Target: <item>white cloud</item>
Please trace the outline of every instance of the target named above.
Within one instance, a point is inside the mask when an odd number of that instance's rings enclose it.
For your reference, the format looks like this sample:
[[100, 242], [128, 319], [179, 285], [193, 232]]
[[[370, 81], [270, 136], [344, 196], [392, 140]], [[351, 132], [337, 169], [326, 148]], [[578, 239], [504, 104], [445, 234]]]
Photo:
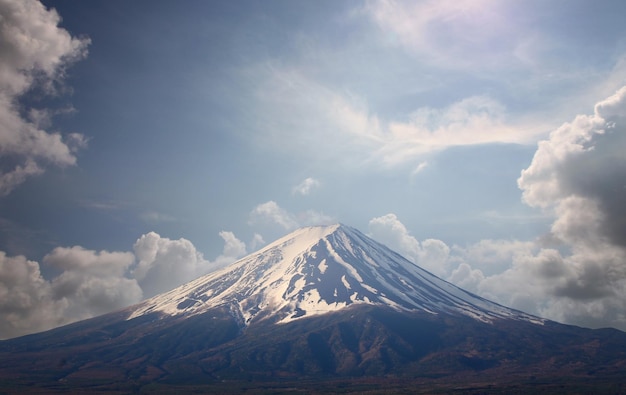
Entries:
[[142, 292], [136, 281], [125, 276], [127, 270], [134, 260], [132, 253], [102, 251], [98, 252], [78, 247], [64, 248], [58, 247], [44, 257], [44, 263], [58, 270], [61, 273], [49, 281], [41, 275], [39, 263], [28, 260], [22, 256], [8, 257], [4, 252], [0, 252], [0, 338], [6, 338], [49, 329], [57, 326], [108, 312], [141, 301]]
[[255, 233], [250, 243], [249, 244], [250, 248], [248, 249], [252, 252], [258, 249], [262, 246], [266, 244], [266, 243], [264, 239], [260, 234], [256, 233]]
[[626, 157], [622, 154], [626, 148], [626, 87], [597, 104], [593, 115], [581, 115], [552, 132], [548, 140], [540, 142], [531, 165], [523, 171], [518, 181], [525, 202], [532, 206], [543, 208], [555, 216], [550, 235], [565, 244], [571, 253], [563, 258], [568, 270], [549, 290], [553, 295], [561, 298], [552, 305], [545, 308], [546, 313], [566, 317], [568, 321], [591, 325], [605, 325], [626, 326], [623, 307], [626, 296], [626, 209], [623, 203], [626, 199]]
[[141, 300], [142, 290], [134, 279], [125, 277], [127, 270], [134, 261], [133, 253], [126, 252], [113, 252], [89, 250], [76, 246], [70, 248], [58, 247], [44, 257], [43, 262], [61, 271], [61, 274], [54, 278], [50, 283], [53, 299], [65, 301], [66, 305], [64, 312], [66, 319], [73, 321], [90, 317], [124, 307]]
[[411, 176], [415, 176], [420, 173], [424, 171], [428, 166], [428, 162], [426, 161], [422, 161], [417, 165], [413, 171], [412, 170]]
[[[266, 85], [259, 94], [259, 106], [264, 109], [257, 114], [260, 119], [266, 118], [262, 144], [270, 144], [278, 149], [289, 147], [289, 151], [308, 156], [310, 160], [330, 160], [339, 165], [360, 167], [364, 164], [383, 164], [390, 167], [413, 162], [423, 163], [428, 154], [442, 151], [451, 147], [498, 143], [517, 144], [532, 144], [550, 128], [544, 121], [535, 119], [531, 121], [516, 118], [508, 112], [502, 103], [486, 95], [469, 96], [441, 107], [419, 107], [399, 119], [385, 119], [369, 108], [365, 100], [352, 93], [334, 90], [308, 78], [301, 71], [273, 68], [267, 77]], [[306, 182], [301, 184], [302, 191], [306, 191]], [[295, 127], [301, 133], [292, 133]], [[300, 185], [293, 190], [300, 191]]]
[[319, 180], [309, 177], [301, 182], [292, 189], [292, 194], [298, 194], [303, 196], [310, 195], [311, 191], [319, 187], [321, 184]]
[[42, 174], [44, 171], [37, 163], [30, 159], [26, 159], [25, 163], [16, 165], [13, 169], [6, 172], [0, 175], [0, 196], [6, 196], [19, 185], [25, 181], [28, 177]]
[[99, 276], [119, 276], [123, 275], [134, 260], [133, 254], [126, 252], [114, 252], [102, 251], [98, 252], [85, 249], [79, 246], [75, 246], [70, 248], [62, 247], [58, 247], [44, 257], [44, 263], [62, 271], [74, 271], [86, 273]]
[[249, 218], [249, 224], [254, 225], [272, 228], [278, 226], [281, 230], [286, 231], [293, 230], [300, 227], [305, 226], [321, 225], [330, 224], [336, 222], [334, 218], [323, 213], [313, 210], [307, 210], [296, 213], [291, 213], [281, 207], [274, 201], [269, 201], [258, 205], [251, 211]]
[[[171, 289], [210, 271], [233, 262], [238, 258], [246, 254], [246, 245], [231, 232], [223, 231], [218, 234], [224, 241], [223, 252], [213, 261], [205, 260], [192, 243], [185, 239], [171, 240], [151, 232], [140, 237], [135, 244], [135, 254], [127, 252], [92, 251], [79, 246], [56, 248], [44, 257], [43, 263], [60, 273], [50, 280], [42, 277], [39, 264], [22, 256], [10, 257], [0, 250], [0, 339], [12, 337], [40, 331], [109, 312], [138, 302], [142, 299]], [[260, 236], [254, 239], [262, 243]]]
[[456, 285], [462, 288], [471, 292], [477, 292], [479, 286], [484, 280], [484, 275], [481, 271], [477, 269], [473, 269], [468, 263], [462, 262], [457, 268], [453, 270], [451, 274], [447, 279], [447, 280]]
[[626, 271], [623, 264], [626, 260], [624, 251], [604, 244], [593, 250], [585, 247], [571, 246], [573, 252], [565, 255], [556, 249], [544, 248], [537, 242], [525, 242], [513, 240], [484, 240], [464, 247], [458, 246], [449, 247], [440, 240], [426, 240], [419, 243], [393, 213], [369, 220], [369, 232], [372, 237], [400, 253], [420, 266], [461, 287], [491, 300], [526, 312], [562, 322], [594, 327], [611, 326], [626, 330]]
[[399, 220], [395, 214], [390, 213], [370, 220], [368, 226], [370, 236], [394, 250], [398, 252], [421, 267], [439, 276], [444, 276], [448, 270], [448, 264], [450, 256], [450, 249], [444, 242], [434, 239], [427, 239], [421, 242], [411, 236], [405, 226]]
[[[21, 96], [34, 87], [39, 87], [48, 92], [52, 92], [64, 76], [66, 67], [75, 61], [84, 57], [89, 40], [72, 38], [66, 30], [58, 27], [60, 18], [54, 10], [47, 10], [38, 0], [1, 0], [0, 5], [0, 16], [2, 20], [0, 36], [0, 153], [4, 159], [0, 163], [0, 195], [7, 195], [17, 186], [29, 177], [43, 173], [47, 165], [66, 166], [76, 164], [76, 151], [85, 146], [86, 140], [83, 136], [75, 133], [64, 136], [58, 133], [51, 133], [41, 128], [49, 125], [50, 112], [45, 109], [23, 109], [18, 102]], [[30, 119], [22, 117], [23, 113], [30, 114]]]
[[295, 216], [300, 226], [328, 225], [338, 221], [333, 217], [325, 214], [322, 212], [310, 209], [302, 212], [297, 213]]
[[141, 236], [134, 245], [134, 251], [138, 262], [132, 270], [132, 275], [139, 283], [144, 293], [144, 297], [150, 297], [169, 290], [234, 261], [246, 253], [246, 245], [234, 236], [233, 232], [221, 231], [219, 234], [225, 242], [223, 252], [213, 261], [206, 260], [189, 240], [183, 238], [175, 240], [163, 237], [153, 231]]
[[8, 257], [0, 250], [0, 339], [12, 337], [47, 329], [64, 323], [63, 312], [66, 307], [64, 303], [53, 299], [50, 283], [42, 277], [38, 263], [27, 260], [24, 256]]
[[518, 184], [523, 191], [523, 199], [527, 204], [547, 210], [557, 217], [552, 228], [553, 235], [571, 245], [593, 248], [601, 245], [626, 248], [626, 209], [623, 203], [626, 199], [626, 158], [623, 154], [626, 144], [626, 86], [611, 97], [597, 104], [593, 115], [580, 115], [571, 123], [566, 123], [551, 134], [549, 139], [540, 142], [530, 166], [521, 173]]
[[[570, 123], [566, 123], [552, 132], [548, 139], [540, 142], [531, 164], [522, 173], [518, 181], [525, 203], [541, 209], [554, 218], [549, 235], [534, 242], [504, 241], [485, 241], [462, 248], [455, 245], [453, 252], [455, 259], [461, 263], [448, 279], [483, 296], [513, 307], [559, 321], [593, 327], [611, 326], [626, 330], [626, 236], [626, 210], [623, 203], [626, 199], [626, 157], [622, 154], [626, 148], [626, 86], [607, 99], [597, 103], [593, 115], [579, 115]], [[545, 247], [542, 239], [547, 239], [560, 250]]]
[[227, 265], [246, 254], [246, 248], [245, 243], [238, 239], [232, 232], [222, 231], [218, 234], [224, 241], [223, 252], [212, 261], [205, 259], [202, 253], [197, 250], [190, 240], [182, 238], [175, 240], [163, 237], [153, 231], [141, 236], [134, 245], [134, 251], [137, 262], [131, 271], [132, 277], [136, 279], [140, 285], [146, 298], [167, 291], [219, 268]]
[[502, 105], [493, 99], [482, 96], [472, 96], [456, 102], [445, 108], [440, 109], [425, 107], [420, 108], [415, 111], [408, 122], [402, 122], [392, 121], [387, 125], [384, 144], [377, 149], [377, 155], [381, 157], [384, 163], [392, 165], [402, 163], [415, 158], [420, 158], [426, 153], [439, 151], [456, 146], [466, 146], [493, 143], [504, 143], [527, 144], [535, 141], [538, 134], [542, 133], [542, 127], [527, 125], [523, 127], [511, 124], [507, 119], [506, 112]]
[[255, 207], [250, 214], [250, 218], [249, 222], [252, 224], [262, 224], [264, 223], [275, 224], [286, 230], [292, 230], [298, 227], [299, 225], [294, 216], [282, 208], [274, 201], [270, 201], [260, 204]]
[[220, 231], [219, 233], [220, 237], [224, 240], [224, 245], [222, 254], [215, 259], [212, 266], [221, 267], [226, 266], [226, 265], [247, 254], [246, 244], [235, 236], [233, 232], [227, 231]]
[[521, 255], [530, 255], [538, 251], [538, 247], [535, 242], [512, 240], [499, 240], [485, 239], [463, 247], [455, 245], [452, 249], [454, 254], [460, 261], [469, 263], [473, 268], [478, 269], [486, 275], [491, 275], [503, 272], [510, 267], [511, 263]]

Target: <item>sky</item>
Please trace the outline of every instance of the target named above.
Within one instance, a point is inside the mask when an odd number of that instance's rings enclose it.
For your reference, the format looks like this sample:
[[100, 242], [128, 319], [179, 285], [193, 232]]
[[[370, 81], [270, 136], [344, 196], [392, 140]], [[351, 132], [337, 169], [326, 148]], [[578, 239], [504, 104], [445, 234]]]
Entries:
[[626, 3], [620, 0], [559, 0], [283, 1], [43, 0], [0, 0], [0, 338], [20, 336], [120, 309], [222, 267], [301, 226], [341, 222], [374, 237], [439, 277], [501, 304], [564, 323], [626, 330], [626, 49]]

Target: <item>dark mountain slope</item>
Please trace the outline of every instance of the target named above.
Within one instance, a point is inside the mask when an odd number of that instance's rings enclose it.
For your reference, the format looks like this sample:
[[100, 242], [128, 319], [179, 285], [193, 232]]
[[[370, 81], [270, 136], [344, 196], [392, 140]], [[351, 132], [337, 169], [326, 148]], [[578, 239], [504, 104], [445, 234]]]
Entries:
[[127, 309], [45, 332], [0, 342], [0, 388], [6, 392], [146, 392], [205, 392], [224, 393], [307, 392], [382, 393], [442, 392], [539, 391], [575, 393], [579, 391], [626, 393], [626, 333], [611, 329], [593, 330], [559, 324], [500, 306], [459, 289], [425, 271], [354, 230], [343, 226], [302, 229], [222, 270]]

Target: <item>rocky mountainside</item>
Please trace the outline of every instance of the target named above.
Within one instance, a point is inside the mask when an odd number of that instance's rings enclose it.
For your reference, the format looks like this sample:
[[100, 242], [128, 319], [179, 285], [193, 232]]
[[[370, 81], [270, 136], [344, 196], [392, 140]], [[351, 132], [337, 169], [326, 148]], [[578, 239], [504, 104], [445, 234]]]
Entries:
[[126, 309], [42, 333], [0, 342], [0, 387], [5, 393], [42, 392], [137, 393], [182, 392], [241, 393], [289, 392], [308, 393], [331, 392], [351, 393], [516, 392], [540, 391], [562, 393], [626, 393], [626, 333], [611, 329], [593, 330], [559, 324], [507, 308], [467, 292], [432, 275], [354, 229], [341, 225], [300, 229], [225, 268]]

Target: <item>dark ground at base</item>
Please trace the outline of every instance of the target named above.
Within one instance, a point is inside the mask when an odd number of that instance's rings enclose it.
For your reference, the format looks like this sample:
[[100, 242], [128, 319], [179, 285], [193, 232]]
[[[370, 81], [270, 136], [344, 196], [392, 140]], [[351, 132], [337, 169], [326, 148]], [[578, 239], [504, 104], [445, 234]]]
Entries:
[[374, 378], [357, 378], [353, 379], [281, 381], [251, 382], [228, 381], [204, 385], [166, 384], [156, 383], [137, 385], [131, 383], [107, 384], [103, 385], [93, 382], [75, 383], [76, 385], [60, 382], [55, 386], [40, 387], [33, 383], [15, 383], [9, 387], [0, 383], [0, 394], [55, 394], [59, 393], [84, 394], [127, 394], [131, 393], [144, 394], [246, 394], [250, 395], [263, 394], [336, 394], [351, 395], [355, 394], [374, 395], [399, 394], [468, 394], [479, 395], [502, 394], [526, 394], [530, 393], [547, 394], [626, 394], [626, 378], [613, 380], [586, 378], [566, 378], [550, 380], [529, 379], [522, 381], [462, 382], [415, 379]]

